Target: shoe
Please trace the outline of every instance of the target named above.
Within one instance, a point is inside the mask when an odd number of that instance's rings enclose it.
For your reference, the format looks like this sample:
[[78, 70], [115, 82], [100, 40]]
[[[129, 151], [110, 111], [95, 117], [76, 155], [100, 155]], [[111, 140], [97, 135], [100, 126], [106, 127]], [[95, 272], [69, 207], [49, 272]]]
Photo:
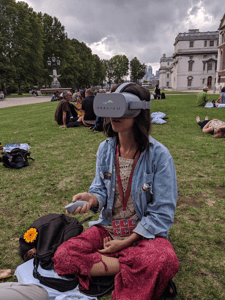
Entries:
[[116, 276], [99, 276], [97, 277], [92, 277], [92, 279], [89, 284], [89, 290], [78, 290], [82, 293], [88, 296], [94, 297], [98, 297], [103, 295], [109, 292], [114, 289], [114, 277]]
[[79, 127], [81, 124], [81, 122], [76, 122], [78, 121], [74, 122], [70, 122], [67, 124], [67, 128], [75, 127]]
[[[168, 299], [172, 299], [176, 297], [177, 296], [177, 292], [175, 284], [171, 279], [168, 283], [168, 284], [166, 288], [163, 293], [159, 299], [160, 300]], [[173, 291], [171, 294], [170, 289], [174, 290]]]

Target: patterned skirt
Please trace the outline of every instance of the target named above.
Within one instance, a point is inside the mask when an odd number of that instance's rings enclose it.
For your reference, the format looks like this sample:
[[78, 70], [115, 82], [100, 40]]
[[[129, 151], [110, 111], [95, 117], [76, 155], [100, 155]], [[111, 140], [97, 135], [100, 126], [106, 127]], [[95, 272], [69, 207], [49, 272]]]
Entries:
[[[175, 275], [178, 271], [179, 267], [178, 259], [172, 246], [168, 240], [157, 236], [154, 240], [140, 239], [135, 246], [131, 246], [116, 253], [111, 254], [106, 256], [115, 257], [119, 259], [120, 271], [115, 277], [115, 287], [112, 296], [112, 300], [127, 300], [136, 299], [146, 300], [159, 298], [165, 289], [168, 283]], [[93, 226], [82, 233], [78, 236], [70, 239], [58, 247], [53, 258], [54, 268], [58, 275], [75, 274], [78, 276], [81, 289], [88, 289], [91, 278], [90, 273], [92, 266], [102, 260], [102, 256], [97, 250], [103, 248], [103, 239], [109, 235], [106, 229], [102, 227]], [[104, 264], [107, 272], [107, 266]]]

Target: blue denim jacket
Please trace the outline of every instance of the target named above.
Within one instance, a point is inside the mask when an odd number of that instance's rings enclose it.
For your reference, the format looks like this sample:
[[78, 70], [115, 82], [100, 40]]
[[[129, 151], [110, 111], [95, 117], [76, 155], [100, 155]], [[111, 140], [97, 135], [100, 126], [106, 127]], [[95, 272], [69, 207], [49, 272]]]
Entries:
[[[173, 160], [167, 148], [150, 136], [149, 135], [150, 144], [149, 155], [146, 150], [142, 152], [136, 165], [132, 180], [131, 193], [135, 210], [138, 216], [140, 221], [133, 231], [146, 238], [153, 239], [157, 236], [168, 238], [168, 231], [174, 220], [174, 215], [176, 207], [177, 195], [177, 191], [176, 174]], [[101, 143], [97, 152], [96, 171], [95, 177], [89, 189], [89, 193], [93, 194], [97, 197], [99, 204], [98, 209], [92, 212], [97, 212], [101, 211], [98, 221], [89, 222], [90, 227], [98, 224], [107, 225], [111, 225], [112, 219], [112, 211], [114, 202], [114, 198], [116, 179], [115, 164], [116, 138], [110, 138]], [[143, 191], [142, 188], [145, 183], [149, 186], [148, 191]]]

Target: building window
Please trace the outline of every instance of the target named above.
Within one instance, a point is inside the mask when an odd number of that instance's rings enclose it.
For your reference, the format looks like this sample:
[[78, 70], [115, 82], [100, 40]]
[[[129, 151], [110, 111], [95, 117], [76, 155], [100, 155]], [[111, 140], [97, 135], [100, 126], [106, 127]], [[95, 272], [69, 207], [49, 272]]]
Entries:
[[194, 43], [195, 42], [191, 41], [190, 42], [189, 46], [192, 47], [193, 47]]
[[203, 62], [203, 71], [205, 71], [205, 62]]
[[189, 61], [188, 64], [188, 71], [192, 71], [193, 69], [193, 65], [194, 61]]
[[222, 43], [224, 43], [224, 32], [222, 35]]
[[193, 78], [194, 77], [190, 76], [186, 79], [188, 79], [188, 87], [191, 87], [192, 86], [192, 82]]
[[169, 74], [167, 74], [167, 78], [169, 78]]
[[205, 83], [205, 79], [203, 77], [202, 82], [203, 85]]
[[207, 55], [203, 55], [203, 58], [207, 58]]
[[207, 41], [204, 41], [204, 47], [207, 47]]
[[211, 40], [210, 43], [210, 47], [214, 46], [214, 40]]
[[219, 74], [218, 79], [218, 83], [220, 83], [220, 80], [221, 78]]
[[212, 70], [212, 61], [210, 61], [209, 63], [208, 61], [208, 66], [207, 70], [209, 71]]
[[169, 62], [167, 64], [169, 67]]
[[169, 82], [167, 82], [167, 87], [169, 87]]

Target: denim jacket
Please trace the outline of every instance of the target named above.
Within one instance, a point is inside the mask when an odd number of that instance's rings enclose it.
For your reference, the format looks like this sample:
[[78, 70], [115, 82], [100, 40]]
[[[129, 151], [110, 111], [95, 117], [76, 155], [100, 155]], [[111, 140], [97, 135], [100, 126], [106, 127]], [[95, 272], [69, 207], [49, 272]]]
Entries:
[[[149, 137], [150, 142], [149, 155], [146, 149], [141, 154], [135, 168], [132, 180], [131, 191], [134, 207], [140, 221], [132, 232], [134, 232], [148, 239], [154, 239], [155, 236], [168, 237], [168, 231], [174, 220], [174, 215], [176, 207], [177, 195], [177, 188], [175, 166], [172, 158], [167, 148], [150, 136]], [[116, 179], [115, 164], [116, 138], [110, 138], [101, 143], [97, 152], [96, 171], [95, 177], [89, 189], [89, 193], [94, 194], [99, 202], [98, 209], [91, 211], [96, 212], [101, 211], [98, 221], [89, 222], [89, 226], [98, 225], [111, 225], [112, 219], [112, 211], [114, 202], [114, 198]], [[144, 184], [148, 184], [148, 189], [143, 191]]]

